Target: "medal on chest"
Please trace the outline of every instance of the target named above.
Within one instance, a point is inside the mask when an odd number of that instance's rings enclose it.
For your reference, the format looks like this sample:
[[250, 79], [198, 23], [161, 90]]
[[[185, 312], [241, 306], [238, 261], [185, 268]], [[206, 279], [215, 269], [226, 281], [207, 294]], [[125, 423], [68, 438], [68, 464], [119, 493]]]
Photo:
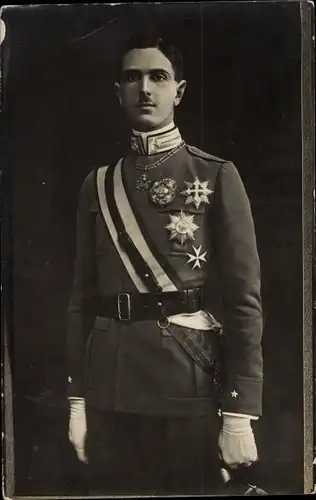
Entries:
[[214, 192], [208, 188], [208, 181], [201, 181], [196, 177], [193, 182], [184, 181], [186, 186], [185, 190], [181, 191], [181, 194], [185, 196], [185, 204], [194, 204], [197, 210], [200, 207], [201, 203], [209, 203], [208, 196]]
[[166, 205], [172, 202], [176, 195], [176, 181], [170, 178], [162, 178], [164, 179], [154, 182], [149, 191], [148, 195], [151, 202], [162, 206]]
[[181, 209], [181, 212], [174, 214], [169, 214], [170, 222], [165, 227], [170, 232], [169, 236], [169, 240], [177, 240], [182, 246], [188, 240], [195, 240], [194, 233], [199, 227], [194, 221], [194, 215], [184, 213]]
[[192, 246], [193, 254], [191, 253], [187, 253], [187, 256], [190, 258], [185, 262], [189, 264], [191, 263], [193, 265], [192, 269], [199, 268], [200, 270], [201, 266], [201, 262], [207, 262], [206, 257], [207, 251], [201, 253], [202, 246], [200, 245], [197, 249], [193, 244]]

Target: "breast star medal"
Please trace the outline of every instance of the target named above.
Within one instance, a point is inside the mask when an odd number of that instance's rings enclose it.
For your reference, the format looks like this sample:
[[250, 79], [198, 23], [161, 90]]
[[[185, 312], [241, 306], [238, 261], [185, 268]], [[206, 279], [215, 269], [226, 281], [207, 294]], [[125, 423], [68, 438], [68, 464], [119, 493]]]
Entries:
[[200, 207], [201, 203], [209, 203], [208, 196], [214, 192], [208, 188], [208, 181], [201, 182], [196, 176], [194, 182], [184, 181], [187, 187], [180, 193], [186, 197], [185, 204], [193, 203], [197, 209]]
[[194, 241], [194, 232], [200, 227], [194, 223], [194, 215], [186, 214], [182, 211], [174, 215], [169, 213], [170, 223], [165, 226], [170, 232], [169, 240], [176, 240], [182, 245], [189, 239]]
[[164, 179], [154, 182], [148, 193], [150, 200], [154, 203], [160, 205], [166, 205], [172, 202], [176, 195], [176, 181], [170, 178], [162, 178]]
[[192, 268], [193, 269], [197, 268], [195, 267], [201, 268], [201, 261], [206, 262], [206, 258], [205, 257], [207, 252], [206, 251], [202, 254], [200, 253], [201, 251], [201, 245], [197, 248], [194, 246], [192, 246], [192, 247], [194, 254], [187, 253], [189, 260], [186, 262], [189, 263], [195, 262]]

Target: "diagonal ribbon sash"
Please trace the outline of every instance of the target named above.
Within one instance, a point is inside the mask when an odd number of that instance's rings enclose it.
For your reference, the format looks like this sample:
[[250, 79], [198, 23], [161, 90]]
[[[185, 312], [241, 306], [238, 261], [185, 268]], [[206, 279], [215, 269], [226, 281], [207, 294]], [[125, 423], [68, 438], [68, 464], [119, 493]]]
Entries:
[[109, 231], [110, 235], [123, 264], [139, 292], [142, 293], [148, 293], [149, 291], [148, 287], [145, 285], [138, 275], [128, 255], [124, 249], [120, 246], [119, 242], [118, 233], [110, 212], [107, 200], [105, 193], [105, 183], [107, 176], [108, 168], [110, 168], [106, 166], [98, 169], [96, 178], [97, 184], [97, 189], [99, 201], [100, 208], [106, 225]]
[[135, 285], [141, 293], [145, 293], [149, 291], [177, 291], [178, 289], [152, 252], [140, 228], [126, 193], [122, 177], [122, 159], [115, 166], [103, 167], [98, 170], [97, 177], [97, 189], [101, 211], [117, 251], [123, 263]]

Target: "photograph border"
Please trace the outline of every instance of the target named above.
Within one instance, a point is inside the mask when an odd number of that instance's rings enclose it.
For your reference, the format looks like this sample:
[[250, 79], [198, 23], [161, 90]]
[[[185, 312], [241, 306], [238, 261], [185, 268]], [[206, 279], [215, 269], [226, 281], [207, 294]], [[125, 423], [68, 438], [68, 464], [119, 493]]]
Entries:
[[307, 0], [301, 2], [301, 84], [302, 100], [301, 104], [302, 130], [302, 184], [303, 190], [302, 197], [303, 205], [302, 209], [303, 225], [303, 289], [304, 293], [303, 300], [303, 338], [304, 346], [303, 350], [304, 404], [304, 493], [309, 493], [313, 491], [316, 480], [313, 461], [315, 457], [314, 401], [315, 395], [314, 364], [313, 325], [313, 306], [315, 298], [313, 294], [313, 255], [315, 255], [315, 237], [314, 233], [315, 223], [315, 204], [314, 200], [315, 186], [315, 169], [314, 146], [315, 124], [314, 107], [315, 101], [314, 96], [313, 65], [313, 47], [312, 43], [315, 39], [312, 20], [314, 7], [313, 3]]
[[[304, 493], [316, 493], [316, 468], [313, 463], [316, 459], [315, 446], [315, 401], [316, 397], [315, 366], [316, 350], [313, 335], [315, 328], [316, 292], [313, 287], [314, 271], [316, 267], [315, 244], [315, 151], [314, 136], [315, 132], [314, 97], [315, 87], [313, 74], [315, 69], [314, 60], [314, 4], [309, 0], [299, 0], [301, 15], [301, 103], [302, 155], [302, 226], [303, 316], [303, 367], [304, 429]], [[15, 478], [13, 412], [11, 359], [11, 318], [13, 293], [10, 285], [12, 259], [10, 254], [12, 239], [11, 203], [12, 195], [10, 181], [10, 149], [12, 145], [8, 144], [9, 130], [9, 121], [2, 109], [3, 99], [3, 81], [1, 77], [1, 131], [0, 142], [3, 167], [1, 171], [1, 214], [3, 223], [1, 229], [1, 274], [2, 278], [1, 289], [2, 370], [2, 405], [4, 416], [2, 426], [2, 447], [4, 459], [2, 465], [2, 486], [4, 498], [20, 499], [25, 498], [53, 499], [58, 498], [92, 498], [88, 496], [30, 495], [14, 496]], [[0, 16], [7, 6], [2, 6]], [[108, 498], [103, 496], [92, 496], [96, 498]], [[210, 4], [219, 2], [199, 2]], [[107, 3], [98, 2], [99, 6]], [[36, 5], [28, 4], [29, 8]], [[297, 0], [289, 0], [297, 3]]]

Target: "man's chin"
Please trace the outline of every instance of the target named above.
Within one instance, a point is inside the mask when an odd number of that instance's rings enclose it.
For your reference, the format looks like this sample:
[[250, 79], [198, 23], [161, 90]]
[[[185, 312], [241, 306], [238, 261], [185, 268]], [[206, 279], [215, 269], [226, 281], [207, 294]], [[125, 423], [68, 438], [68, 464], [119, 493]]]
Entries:
[[133, 120], [131, 124], [133, 129], [145, 132], [147, 131], [154, 130], [161, 127], [161, 121], [160, 121], [149, 115], [144, 115], [135, 120]]

